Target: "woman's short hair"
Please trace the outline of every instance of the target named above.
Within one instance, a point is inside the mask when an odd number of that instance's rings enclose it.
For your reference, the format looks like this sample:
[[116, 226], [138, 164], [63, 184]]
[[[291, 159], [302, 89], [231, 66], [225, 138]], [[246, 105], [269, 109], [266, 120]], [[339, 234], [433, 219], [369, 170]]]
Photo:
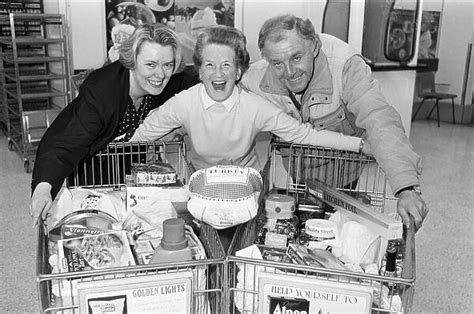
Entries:
[[136, 68], [136, 60], [142, 46], [146, 42], [158, 43], [163, 46], [171, 46], [173, 49], [175, 62], [174, 67], [175, 73], [181, 63], [181, 48], [176, 34], [172, 29], [165, 25], [158, 23], [154, 24], [143, 24], [137, 27], [131, 36], [127, 40], [123, 42], [119, 48], [120, 55], [119, 59], [122, 65], [127, 68], [132, 70]]
[[317, 36], [312, 22], [308, 19], [303, 20], [303, 19], [291, 14], [286, 14], [284, 15], [276, 16], [269, 19], [265, 21], [259, 32], [258, 42], [258, 46], [261, 52], [263, 51], [265, 43], [268, 40], [275, 43], [280, 41], [285, 38], [281, 31], [290, 30], [295, 30], [298, 35], [303, 39], [312, 41], [314, 44], [317, 40]]
[[205, 46], [211, 44], [223, 45], [232, 48], [235, 52], [236, 58], [235, 60], [236, 66], [241, 69], [242, 75], [249, 67], [250, 56], [246, 48], [246, 37], [241, 31], [233, 27], [222, 25], [218, 25], [206, 28], [198, 34], [193, 56], [193, 61], [196, 68], [200, 67], [202, 63], [202, 53]]

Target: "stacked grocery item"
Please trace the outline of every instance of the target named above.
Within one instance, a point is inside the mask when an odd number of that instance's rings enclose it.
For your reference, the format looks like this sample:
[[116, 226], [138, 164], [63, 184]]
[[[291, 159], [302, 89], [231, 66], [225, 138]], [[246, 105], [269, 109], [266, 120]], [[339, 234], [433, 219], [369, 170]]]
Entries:
[[[52, 274], [100, 270], [121, 267], [138, 267], [139, 265], [152, 263], [157, 264], [183, 263], [206, 258], [207, 254], [203, 245], [193, 229], [192, 217], [186, 213], [186, 204], [189, 198], [188, 186], [183, 185], [172, 166], [162, 163], [152, 164], [132, 164], [132, 172], [125, 185], [119, 189], [82, 187], [74, 188], [63, 188], [56, 198], [44, 225], [48, 236], [49, 262]], [[52, 280], [52, 296], [56, 303], [66, 307], [72, 305], [77, 295], [77, 284], [82, 280], [75, 279]], [[197, 266], [192, 269], [194, 276], [199, 276], [196, 287], [204, 289], [206, 285], [206, 272]], [[202, 307], [208, 306], [203, 303]]]
[[[236, 262], [238, 269], [236, 291], [260, 291], [259, 282], [265, 282], [265, 273], [276, 275], [290, 272], [291, 265], [328, 269], [324, 276], [335, 281], [343, 281], [339, 284], [344, 288], [344, 283], [368, 286], [373, 307], [401, 311], [401, 300], [396, 291], [396, 284], [382, 284], [378, 281], [353, 278], [352, 273], [359, 273], [380, 276], [400, 277], [404, 248], [401, 223], [389, 217], [383, 217], [367, 206], [371, 196], [353, 192], [349, 195], [315, 182], [307, 182], [307, 189], [303, 192], [292, 192], [285, 190], [272, 190], [265, 196], [263, 209], [250, 227], [237, 237], [250, 234], [255, 236], [249, 245], [235, 252], [235, 256], [265, 261], [276, 262], [279, 266], [273, 266]], [[250, 299], [251, 295], [235, 292], [234, 304], [241, 311], [251, 311], [264, 306], [270, 306], [259, 298]], [[306, 308], [297, 297], [293, 310]], [[296, 277], [302, 270], [294, 272]], [[314, 278], [319, 280], [317, 275], [313, 273]]]

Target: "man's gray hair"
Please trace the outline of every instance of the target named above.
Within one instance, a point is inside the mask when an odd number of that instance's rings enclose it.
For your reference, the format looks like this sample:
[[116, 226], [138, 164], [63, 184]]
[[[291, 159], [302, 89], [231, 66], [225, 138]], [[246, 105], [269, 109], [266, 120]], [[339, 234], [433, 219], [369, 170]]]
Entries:
[[291, 14], [286, 14], [284, 15], [276, 16], [269, 19], [265, 21], [259, 32], [258, 42], [258, 46], [261, 52], [263, 51], [265, 43], [268, 40], [274, 43], [276, 43], [286, 38], [281, 32], [287, 30], [289, 31], [294, 29], [299, 36], [304, 39], [312, 41], [314, 44], [317, 40], [317, 36], [314, 27], [312, 23], [309, 19], [303, 19]]

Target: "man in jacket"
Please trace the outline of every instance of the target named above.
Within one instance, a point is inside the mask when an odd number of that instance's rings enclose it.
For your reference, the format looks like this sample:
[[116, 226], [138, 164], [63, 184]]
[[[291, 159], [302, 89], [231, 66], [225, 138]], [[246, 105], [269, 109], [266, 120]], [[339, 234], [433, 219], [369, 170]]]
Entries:
[[274, 17], [266, 21], [259, 32], [258, 45], [264, 59], [252, 64], [242, 80], [243, 86], [273, 102], [292, 115], [312, 124], [317, 129], [326, 129], [341, 132], [348, 135], [361, 136], [367, 140], [374, 156], [385, 173], [394, 193], [398, 198], [397, 210], [405, 223], [408, 227], [409, 215], [413, 216], [416, 228], [420, 227], [428, 212], [426, 205], [420, 195], [421, 159], [414, 151], [404, 131], [400, 116], [393, 107], [389, 105], [380, 91], [377, 81], [372, 78], [370, 69], [355, 49], [335, 37], [324, 34], [316, 34], [310, 19], [304, 20], [293, 15], [288, 14]]

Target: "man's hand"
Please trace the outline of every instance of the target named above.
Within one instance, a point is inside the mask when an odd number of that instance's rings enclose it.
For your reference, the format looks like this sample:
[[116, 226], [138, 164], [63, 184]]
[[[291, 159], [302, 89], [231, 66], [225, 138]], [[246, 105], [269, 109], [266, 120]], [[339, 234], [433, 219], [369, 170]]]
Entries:
[[45, 182], [40, 182], [36, 187], [33, 193], [31, 200], [30, 210], [30, 215], [32, 216], [33, 224], [33, 229], [37, 225], [39, 218], [45, 219], [52, 204], [52, 200], [51, 191], [52, 187], [49, 183]]
[[428, 209], [424, 201], [419, 194], [414, 191], [410, 190], [404, 190], [398, 194], [397, 210], [407, 228], [409, 227], [409, 214], [414, 218], [415, 226], [415, 232], [422, 226], [423, 221], [426, 217], [428, 213]]
[[368, 156], [373, 156], [372, 151], [371, 153], [370, 143], [369, 145], [368, 141], [362, 141], [361, 152], [362, 153]]

